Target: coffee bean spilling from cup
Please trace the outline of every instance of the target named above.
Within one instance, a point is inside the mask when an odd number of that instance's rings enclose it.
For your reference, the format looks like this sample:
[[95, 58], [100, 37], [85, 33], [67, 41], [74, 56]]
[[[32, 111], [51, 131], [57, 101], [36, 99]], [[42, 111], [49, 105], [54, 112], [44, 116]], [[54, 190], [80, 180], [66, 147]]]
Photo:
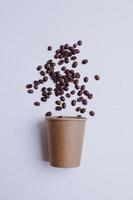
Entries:
[[[26, 85], [27, 91], [31, 95], [35, 90], [39, 89], [41, 90], [41, 94], [40, 101], [39, 101], [34, 102], [35, 107], [36, 106], [41, 106], [40, 102], [47, 102], [47, 100], [51, 97], [53, 93], [58, 98], [55, 102], [55, 109], [56, 111], [60, 111], [67, 108], [67, 103], [65, 102], [66, 98], [72, 98], [71, 102], [71, 106], [76, 106], [75, 111], [80, 113], [81, 114], [85, 113], [87, 109], [82, 106], [87, 106], [88, 102], [87, 100], [89, 100], [93, 98], [93, 94], [89, 92], [86, 88], [86, 85], [85, 85], [79, 83], [80, 80], [83, 80], [84, 84], [88, 84], [87, 83], [90, 79], [86, 76], [82, 78], [81, 79], [81, 74], [77, 71], [75, 71], [75, 68], [77, 68], [88, 63], [88, 59], [84, 59], [79, 62], [77, 59], [78, 55], [80, 52], [79, 48], [82, 44], [82, 40], [80, 40], [72, 45], [67, 44], [63, 45], [61, 45], [55, 52], [52, 59], [47, 60], [43, 67], [42, 65], [37, 66], [36, 70], [38, 71], [41, 77], [39, 80], [34, 80], [32, 84], [31, 83]], [[54, 88], [50, 87], [46, 88], [45, 83], [50, 79], [52, 80], [54, 84]], [[100, 80], [100, 76], [95, 74], [94, 78], [96, 81]], [[51, 116], [53, 112], [49, 111], [44, 115], [47, 116]], [[95, 115], [94, 111], [89, 111], [90, 116], [94, 116]], [[75, 89], [71, 90], [71, 92], [69, 88], [72, 83]], [[52, 51], [52, 46], [48, 46], [47, 49], [48, 51]], [[77, 115], [78, 119], [82, 117], [82, 115]], [[76, 97], [75, 98], [72, 96], [76, 95]], [[60, 119], [63, 116], [59, 116]], [[40, 85], [41, 85], [41, 89], [40, 89]], [[78, 105], [81, 104], [81, 106]]]

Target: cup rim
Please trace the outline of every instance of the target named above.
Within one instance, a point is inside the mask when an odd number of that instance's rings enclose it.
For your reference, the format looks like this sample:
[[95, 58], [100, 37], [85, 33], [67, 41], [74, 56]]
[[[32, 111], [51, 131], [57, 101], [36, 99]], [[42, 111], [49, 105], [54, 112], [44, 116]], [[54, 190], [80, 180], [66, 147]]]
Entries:
[[79, 121], [83, 120], [87, 120], [87, 118], [85, 117], [79, 118], [75, 116], [63, 116], [59, 118], [58, 116], [48, 116], [44, 118], [47, 120], [55, 120], [64, 121], [62, 120], [71, 121], [78, 121], [81, 120]]

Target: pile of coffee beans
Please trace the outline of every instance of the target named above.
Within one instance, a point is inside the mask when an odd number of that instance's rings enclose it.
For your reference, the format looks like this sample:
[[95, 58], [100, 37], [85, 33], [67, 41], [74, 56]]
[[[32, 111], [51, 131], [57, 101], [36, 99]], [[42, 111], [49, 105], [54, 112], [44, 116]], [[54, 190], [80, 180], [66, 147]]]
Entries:
[[[86, 88], [86, 85], [80, 85], [81, 75], [78, 71], [75, 71], [76, 68], [81, 67], [81, 65], [85, 65], [88, 63], [88, 59], [84, 59], [79, 62], [77, 59], [78, 55], [80, 52], [79, 48], [82, 44], [81, 40], [77, 41], [79, 42], [73, 44], [73, 45], [66, 44], [62, 45], [55, 51], [53, 56], [51, 59], [47, 60], [43, 67], [42, 65], [37, 66], [36, 70], [38, 71], [41, 77], [39, 80], [34, 80], [33, 83], [26, 84], [27, 92], [30, 94], [34, 93], [35, 90], [40, 89], [41, 93], [41, 96], [39, 101], [34, 102], [35, 107], [36, 106], [40, 106], [42, 104], [39, 102], [47, 102], [47, 101], [51, 96], [53, 94], [58, 98], [55, 102], [55, 109], [56, 111], [60, 111], [67, 108], [67, 106], [66, 101], [65, 103], [66, 98], [72, 98], [71, 102], [71, 106], [75, 106], [75, 111], [81, 114], [85, 113], [87, 108], [83, 107], [88, 104], [88, 100], [92, 99], [93, 98], [93, 94], [89, 92]], [[54, 88], [50, 87], [46, 88], [45, 83], [50, 79], [52, 80], [54, 84]], [[89, 78], [86, 76], [82, 79], [85, 84], [89, 81]], [[95, 74], [94, 78], [96, 81], [100, 80], [100, 76]], [[47, 116], [51, 116], [53, 112], [49, 111], [44, 115]], [[94, 111], [89, 111], [90, 116], [94, 116], [95, 115]], [[75, 89], [69, 91], [70, 89], [69, 88], [72, 83]], [[52, 46], [48, 46], [47, 49], [48, 51], [52, 51]], [[78, 114], [77, 117], [79, 118], [83, 116]], [[74, 98], [75, 94], [77, 96]], [[61, 117], [63, 116], [59, 116], [59, 118]]]

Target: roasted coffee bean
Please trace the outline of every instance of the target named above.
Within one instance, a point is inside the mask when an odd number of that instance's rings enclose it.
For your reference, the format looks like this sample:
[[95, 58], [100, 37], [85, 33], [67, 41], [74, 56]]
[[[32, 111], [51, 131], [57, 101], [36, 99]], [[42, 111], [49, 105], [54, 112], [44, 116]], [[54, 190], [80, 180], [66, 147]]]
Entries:
[[77, 107], [76, 110], [77, 112], [81, 111], [81, 107]]
[[80, 76], [80, 73], [76, 72], [75, 74], [77, 79], [78, 78], [79, 80]]
[[52, 88], [50, 86], [48, 89], [47, 87], [47, 91], [52, 91]]
[[28, 89], [32, 88], [32, 84], [27, 84], [26, 87]]
[[87, 112], [86, 111], [85, 107], [84, 109], [83, 107], [80, 112], [83, 113]]
[[64, 66], [60, 69], [63, 71], [67, 70], [66, 69], [66, 67]]
[[99, 75], [95, 75], [94, 79], [95, 77], [95, 80], [100, 80], [100, 76]]
[[75, 89], [78, 89], [76, 90], [80, 89], [80, 86], [79, 85], [75, 85]]
[[45, 92], [44, 90], [42, 93], [42, 96], [46, 96], [47, 94], [46, 90]]
[[82, 102], [84, 105], [88, 105], [86, 104], [88, 103], [86, 99], [83, 99]]
[[72, 60], [76, 60], [78, 58], [76, 56], [72, 56], [71, 59]]
[[81, 85], [81, 90], [85, 90], [85, 85]]
[[51, 116], [52, 114], [50, 111], [46, 113], [45, 116]]
[[72, 90], [71, 93], [73, 96], [75, 94], [75, 90]]
[[86, 60], [85, 58], [83, 61], [82, 59], [82, 64], [87, 64], [88, 62], [87, 58]]
[[39, 85], [39, 81], [35, 80], [34, 83], [34, 85]]
[[78, 54], [80, 53], [80, 50], [79, 49], [75, 49], [75, 53]]
[[36, 69], [38, 70], [36, 71], [40, 71], [42, 68], [42, 67], [40, 64], [39, 67], [38, 65]]
[[26, 91], [31, 94], [32, 92], [33, 94], [33, 90], [31, 89]]
[[34, 102], [35, 107], [36, 106], [40, 106], [40, 102]]
[[45, 76], [45, 72], [44, 71], [40, 71], [40, 75], [43, 76]]
[[74, 83], [76, 86], [79, 82], [79, 80], [77, 78], [75, 81], [74, 79]]
[[49, 59], [47, 62], [47, 64], [51, 64], [53, 62], [52, 59]]
[[90, 93], [86, 90], [84, 90], [84, 93], [87, 97], [89, 94]]
[[58, 111], [62, 110], [62, 107], [60, 106], [56, 106], [55, 110], [56, 109]]
[[44, 97], [41, 97], [41, 101], [46, 102], [48, 100]]
[[52, 68], [56, 66], [56, 63], [52, 62], [54, 63], [51, 63], [50, 65]]
[[64, 95], [68, 98], [70, 98], [72, 96], [68, 93], [67, 93]]
[[64, 48], [67, 49], [69, 48], [69, 44], [65, 44]]
[[58, 57], [57, 53], [56, 55], [55, 53], [54, 58], [57, 59]]
[[78, 66], [78, 62], [76, 61], [74, 61], [72, 65], [73, 68], [76, 68]]
[[58, 65], [62, 65], [64, 62], [64, 60], [60, 60], [58, 63]]
[[63, 118], [63, 116], [59, 115], [61, 116], [56, 117], [59, 118]]
[[90, 111], [89, 113], [92, 117], [93, 115], [94, 117], [95, 113], [94, 111]]
[[48, 46], [48, 51], [51, 51], [52, 50], [52, 46]]
[[82, 41], [80, 40], [76, 43], [80, 46], [82, 45]]
[[73, 47], [76, 48], [77, 46], [76, 42], [74, 45], [73, 43]]
[[76, 101], [74, 100], [72, 100], [71, 103], [72, 106], [75, 106], [76, 105]]
[[88, 77], [84, 77], [84, 82], [88, 82]]
[[38, 89], [38, 85], [34, 85], [34, 89]]
[[63, 88], [64, 91], [68, 91], [70, 89], [66, 86], [64, 87]]
[[81, 96], [83, 93], [82, 89], [81, 91], [80, 89], [77, 94], [79, 96]]
[[63, 96], [61, 96], [60, 99], [61, 101], [65, 101], [65, 97]]
[[60, 49], [64, 49], [64, 45], [60, 45]]
[[66, 102], [62, 103], [62, 108], [65, 109], [66, 107], [66, 103], [64, 103]]
[[47, 76], [44, 76], [43, 81], [46, 82], [47, 82], [48, 78]]
[[83, 97], [79, 97], [78, 99], [77, 97], [77, 102], [81, 102], [83, 99]]
[[42, 87], [41, 91], [44, 92], [46, 89], [46, 87]]
[[45, 82], [41, 79], [39, 79], [39, 83], [42, 84]]
[[61, 105], [61, 101], [57, 100], [56, 99], [55, 104], [60, 105]]
[[77, 115], [77, 118], [82, 118], [82, 115]]
[[88, 95], [88, 99], [92, 99], [93, 98], [93, 94], [92, 93], [88, 93], [87, 97]]
[[69, 63], [69, 59], [67, 58], [65, 58], [65, 62], [66, 64]]
[[53, 94], [52, 93], [51, 91], [47, 91], [49, 92], [47, 93], [49, 96]]

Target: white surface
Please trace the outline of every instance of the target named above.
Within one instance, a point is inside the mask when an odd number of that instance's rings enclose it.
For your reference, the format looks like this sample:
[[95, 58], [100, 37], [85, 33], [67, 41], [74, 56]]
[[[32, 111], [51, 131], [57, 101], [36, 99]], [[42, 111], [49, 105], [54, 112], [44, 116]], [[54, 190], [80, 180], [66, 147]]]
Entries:
[[[133, 68], [133, 60], [132, 56], [133, 50], [133, 0], [95, 0], [91, 1], [87, 0], [61, 1], [62, 0], [52, 1], [41, 0], [35, 1], [27, 0], [19, 1], [11, 0], [13, 1], [0, 0], [0, 36], [1, 40], [0, 45], [0, 103], [1, 120], [0, 143], [0, 200], [45, 200], [62, 200], [75, 199], [80, 200], [84, 199], [99, 200], [133, 200], [133, 147], [132, 143], [133, 139], [133, 135], [132, 116], [133, 108], [132, 104], [133, 100], [132, 86]], [[89, 58], [88, 73], [92, 79], [89, 86], [96, 96], [89, 106], [96, 111], [96, 117], [88, 119], [86, 130], [86, 135], [84, 145], [82, 163], [81, 167], [77, 169], [58, 169], [50, 167], [47, 162], [44, 162], [41, 157], [41, 150], [37, 124], [42, 118], [49, 105], [36, 108], [33, 107], [32, 103], [35, 98], [27, 94], [24, 87], [26, 83], [33, 80], [36, 76], [35, 68], [38, 64], [42, 64], [48, 56], [45, 48], [48, 44], [52, 44], [56, 48], [59, 44], [67, 42], [72, 43], [79, 39], [83, 39], [84, 44], [82, 52], [82, 56]], [[95, 73], [101, 74], [101, 82], [95, 82], [92, 78]], [[70, 110], [68, 114], [72, 114], [74, 110]]]

